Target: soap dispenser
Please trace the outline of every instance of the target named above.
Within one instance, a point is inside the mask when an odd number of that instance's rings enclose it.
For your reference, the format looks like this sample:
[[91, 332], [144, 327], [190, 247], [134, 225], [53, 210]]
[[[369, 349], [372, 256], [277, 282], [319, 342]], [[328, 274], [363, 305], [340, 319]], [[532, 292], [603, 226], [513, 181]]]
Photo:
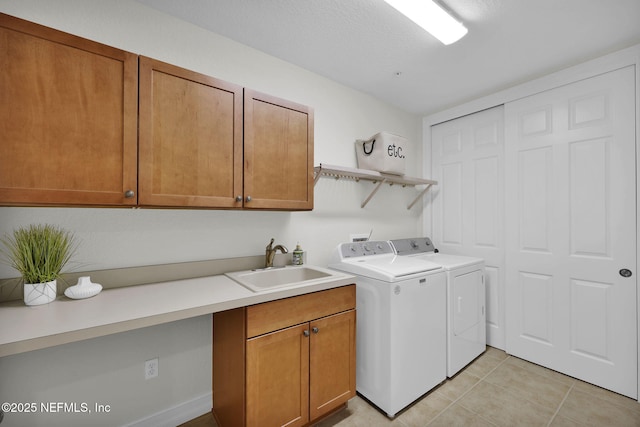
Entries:
[[303, 259], [304, 253], [298, 242], [293, 252], [293, 265], [303, 265], [304, 261]]

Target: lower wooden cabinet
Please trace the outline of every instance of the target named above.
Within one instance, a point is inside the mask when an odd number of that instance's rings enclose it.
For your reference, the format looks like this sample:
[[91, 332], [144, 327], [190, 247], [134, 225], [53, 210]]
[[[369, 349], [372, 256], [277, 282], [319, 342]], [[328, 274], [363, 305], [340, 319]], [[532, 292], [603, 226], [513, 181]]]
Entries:
[[234, 426], [305, 426], [344, 405], [355, 393], [355, 285], [343, 287], [256, 305], [214, 314], [213, 361], [213, 410], [216, 420], [221, 427]]
[[309, 329], [309, 324], [303, 324], [247, 340], [246, 367], [246, 425], [291, 426], [303, 426], [309, 421], [309, 347], [310, 337], [305, 335]]
[[309, 374], [310, 391], [309, 404], [310, 419], [314, 420], [331, 411], [355, 396], [356, 385], [355, 380], [355, 336], [356, 314], [354, 310], [319, 319], [310, 323], [311, 330]]

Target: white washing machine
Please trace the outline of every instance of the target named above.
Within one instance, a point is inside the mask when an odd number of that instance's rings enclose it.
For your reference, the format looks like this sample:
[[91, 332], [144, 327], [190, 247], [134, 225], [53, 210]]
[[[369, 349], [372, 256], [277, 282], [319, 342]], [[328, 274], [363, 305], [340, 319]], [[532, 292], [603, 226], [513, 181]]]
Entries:
[[485, 273], [484, 260], [479, 258], [439, 253], [428, 237], [392, 240], [391, 242], [397, 255], [417, 260], [422, 260], [442, 266], [446, 273], [447, 281], [447, 376], [451, 377], [472, 361], [486, 350], [486, 324], [485, 303], [486, 297], [484, 279]]
[[356, 391], [392, 418], [399, 412], [434, 387], [446, 379], [446, 280], [444, 271], [439, 265], [396, 255], [389, 241], [370, 241], [340, 244], [335, 250], [328, 267], [356, 275], [357, 327], [356, 342], [357, 346]]

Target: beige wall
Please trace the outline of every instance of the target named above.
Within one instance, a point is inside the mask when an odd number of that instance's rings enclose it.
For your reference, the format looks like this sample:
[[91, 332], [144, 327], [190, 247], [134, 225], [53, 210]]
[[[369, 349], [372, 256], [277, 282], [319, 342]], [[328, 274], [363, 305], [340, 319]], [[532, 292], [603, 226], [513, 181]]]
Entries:
[[[338, 243], [348, 240], [350, 233], [368, 233], [373, 229], [373, 239], [389, 239], [420, 234], [422, 226], [420, 203], [409, 211], [405, 208], [417, 193], [411, 188], [383, 187], [364, 210], [359, 205], [371, 189], [372, 183], [357, 183], [323, 178], [316, 186], [314, 212], [271, 212], [58, 208], [18, 208], [0, 207], [0, 236], [18, 226], [33, 223], [54, 223], [72, 230], [81, 242], [76, 269], [92, 270], [255, 255], [262, 254], [270, 237], [292, 249], [298, 241], [307, 252], [309, 264], [326, 265], [332, 250]], [[373, 98], [283, 61], [155, 11], [131, 0], [2, 0], [0, 11], [133, 52], [152, 57], [313, 107], [315, 111], [315, 162], [356, 167], [353, 141], [383, 130], [406, 136], [411, 142], [413, 151], [407, 166], [408, 174], [421, 176], [422, 134], [421, 118], [394, 108]], [[134, 421], [210, 392], [210, 316], [0, 359], [0, 401], [87, 401], [112, 404], [112, 413], [91, 420], [92, 425], [119, 425]], [[88, 425], [85, 417], [57, 415], [32, 415], [29, 425]], [[150, 357], [160, 357], [160, 377], [156, 381], [143, 379], [143, 362]], [[16, 272], [0, 264], [0, 278], [14, 277]], [[6, 416], [3, 426], [12, 426], [11, 416]]]

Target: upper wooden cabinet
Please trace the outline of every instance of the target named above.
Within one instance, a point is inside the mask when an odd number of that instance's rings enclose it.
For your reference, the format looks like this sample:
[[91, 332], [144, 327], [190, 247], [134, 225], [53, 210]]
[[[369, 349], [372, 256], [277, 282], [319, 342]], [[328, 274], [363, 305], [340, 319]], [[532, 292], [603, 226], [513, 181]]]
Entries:
[[205, 207], [233, 208], [242, 206], [243, 155], [242, 118], [242, 87], [218, 80], [211, 77], [141, 56], [139, 62], [140, 72], [139, 131], [139, 204], [152, 206]]
[[308, 107], [247, 89], [244, 91], [244, 162], [245, 172], [244, 195], [244, 208], [252, 208], [308, 210], [313, 209], [313, 149], [314, 123], [313, 110]]
[[182, 68], [140, 56], [139, 142], [139, 204], [151, 206], [207, 207], [261, 209], [308, 210], [313, 208], [313, 111], [308, 107], [247, 89], [242, 87]]
[[138, 68], [136, 55], [0, 13], [0, 199], [0, 203], [7, 205], [65, 204], [72, 205], [135, 205], [137, 184], [137, 114]]
[[256, 92], [189, 70], [107, 46], [0, 13], [0, 205], [79, 205], [177, 207], [294, 210], [311, 210], [313, 206], [313, 111], [308, 107]]

